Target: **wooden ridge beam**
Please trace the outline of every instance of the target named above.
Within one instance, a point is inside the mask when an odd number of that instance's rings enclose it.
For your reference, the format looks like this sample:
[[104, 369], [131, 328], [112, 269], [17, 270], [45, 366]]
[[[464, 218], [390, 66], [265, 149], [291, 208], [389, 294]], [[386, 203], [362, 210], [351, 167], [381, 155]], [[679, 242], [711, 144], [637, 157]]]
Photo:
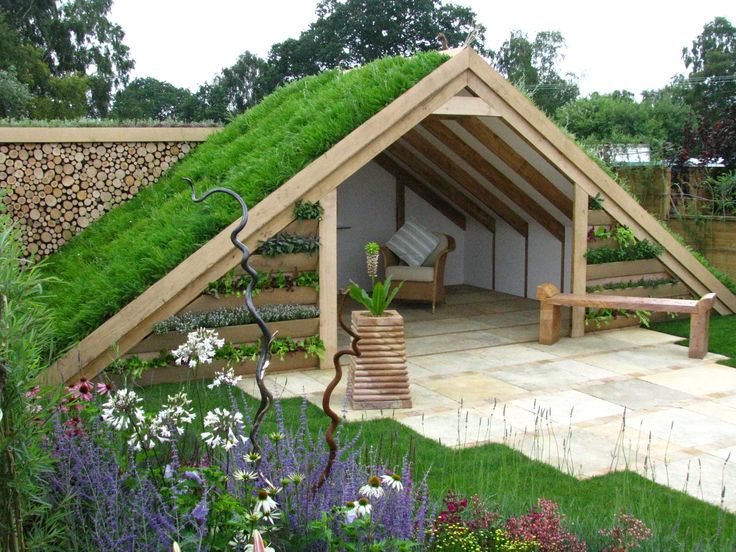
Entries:
[[496, 227], [496, 220], [469, 197], [456, 188], [441, 175], [425, 164], [403, 145], [395, 143], [388, 150], [389, 154], [420, 177], [424, 184], [433, 188], [489, 230], [495, 235]]
[[508, 206], [504, 200], [480, 183], [471, 175], [437, 147], [415, 130], [411, 130], [401, 138], [407, 142], [427, 160], [436, 166], [449, 177], [460, 185], [484, 205], [493, 211], [519, 233], [526, 237], [528, 233], [528, 223]]
[[652, 216], [608, 175], [585, 153], [528, 100], [480, 57], [476, 54], [470, 56], [470, 71], [468, 77], [468, 88], [496, 108], [507, 126], [537, 151], [570, 181], [582, 186], [586, 194], [594, 196], [600, 192], [604, 210], [620, 223], [629, 227], [639, 239], [648, 239], [662, 245], [665, 250], [660, 256], [660, 260], [699, 297], [713, 291], [718, 295], [714, 307], [720, 314], [736, 313], [736, 296], [711, 273]]
[[470, 116], [498, 116], [498, 113], [487, 103], [481, 98], [470, 96], [455, 96], [433, 112], [434, 115], [451, 117]]
[[559, 241], [563, 241], [565, 234], [565, 226], [557, 220], [544, 208], [514, 183], [473, 148], [465, 142], [447, 126], [437, 119], [427, 119], [420, 125], [445, 146], [457, 155], [485, 179], [497, 188], [515, 204], [535, 220], [553, 236]]
[[422, 183], [407, 171], [403, 169], [400, 165], [385, 154], [381, 154], [373, 160], [385, 170], [397, 179], [397, 185], [405, 186], [441, 213], [450, 220], [457, 226], [463, 230], [467, 229], [466, 217], [442, 197], [426, 185]]
[[[251, 209], [247, 225], [238, 238], [250, 248], [257, 247], [258, 241], [266, 239], [286, 226], [293, 218], [293, 205], [298, 200], [318, 201], [437, 108], [445, 103], [467, 85], [467, 71], [471, 49], [463, 49], [345, 137]], [[221, 277], [239, 263], [240, 255], [230, 242], [229, 235], [238, 224], [236, 220], [194, 253], [69, 350], [39, 378], [46, 384], [57, 384], [80, 377], [93, 378], [113, 360], [126, 352], [149, 334], [154, 324], [179, 311], [204, 290], [209, 282]]]
[[573, 209], [573, 201], [565, 195], [562, 191], [497, 135], [485, 124], [477, 118], [466, 117], [457, 120], [459, 124], [509, 167], [526, 181], [568, 218], [572, 219]]

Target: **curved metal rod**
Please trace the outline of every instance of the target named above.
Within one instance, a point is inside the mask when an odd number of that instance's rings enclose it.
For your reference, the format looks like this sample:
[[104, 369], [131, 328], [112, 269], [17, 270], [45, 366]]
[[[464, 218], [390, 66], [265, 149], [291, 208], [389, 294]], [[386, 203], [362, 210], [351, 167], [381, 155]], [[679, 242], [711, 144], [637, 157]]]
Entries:
[[[261, 396], [261, 400], [255, 415], [251, 432], [249, 436], [254, 452], [260, 453], [261, 449], [257, 440], [257, 433], [264, 417], [273, 402], [273, 396], [264, 383], [265, 372], [270, 362], [271, 348], [274, 337], [254, 306], [252, 298], [254, 288], [257, 283], [258, 277], [258, 272], [249, 265], [250, 250], [237, 237], [246, 225], [248, 218], [248, 208], [241, 196], [229, 189], [220, 187], [213, 188], [204, 193], [201, 197], [197, 198], [194, 183], [190, 178], [183, 177], [183, 180], [189, 183], [192, 191], [191, 198], [196, 203], [202, 202], [215, 193], [224, 193], [236, 199], [240, 204], [242, 214], [240, 224], [230, 233], [230, 240], [242, 253], [242, 258], [240, 264], [243, 269], [251, 278], [245, 292], [245, 305], [259, 327], [263, 335], [263, 343], [256, 367], [256, 382]], [[257, 461], [256, 468], [261, 463]]]
[[337, 455], [337, 445], [334, 439], [334, 433], [340, 422], [340, 417], [331, 409], [330, 404], [331, 394], [341, 380], [342, 376], [342, 368], [340, 364], [341, 357], [346, 355], [360, 357], [361, 353], [358, 344], [361, 338], [350, 329], [343, 321], [343, 312], [348, 295], [346, 290], [341, 290], [342, 298], [338, 313], [338, 321], [343, 330], [351, 337], [351, 344], [350, 349], [344, 349], [337, 352], [333, 357], [333, 362], [336, 372], [335, 376], [328, 385], [323, 395], [322, 406], [325, 414], [331, 418], [331, 422], [325, 434], [325, 439], [329, 448], [329, 454], [328, 461], [318, 481], [313, 487], [313, 491], [318, 490], [328, 478]]

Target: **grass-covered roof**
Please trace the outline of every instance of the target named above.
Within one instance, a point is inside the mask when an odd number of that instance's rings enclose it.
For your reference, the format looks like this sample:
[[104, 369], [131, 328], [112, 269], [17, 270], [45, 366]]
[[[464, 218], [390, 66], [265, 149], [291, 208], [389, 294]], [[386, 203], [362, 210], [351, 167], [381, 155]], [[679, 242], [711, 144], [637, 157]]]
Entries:
[[41, 270], [57, 279], [48, 289], [48, 301], [52, 314], [57, 347], [62, 350], [83, 338], [236, 219], [240, 213], [236, 204], [224, 197], [216, 197], [204, 204], [194, 204], [181, 177], [192, 177], [200, 192], [215, 185], [229, 187], [242, 195], [248, 205], [252, 207], [348, 134], [445, 61], [447, 56], [432, 52], [409, 58], [386, 58], [348, 72], [332, 71], [298, 81], [278, 90], [209, 138], [154, 185], [143, 190], [128, 202], [113, 209], [45, 261]]

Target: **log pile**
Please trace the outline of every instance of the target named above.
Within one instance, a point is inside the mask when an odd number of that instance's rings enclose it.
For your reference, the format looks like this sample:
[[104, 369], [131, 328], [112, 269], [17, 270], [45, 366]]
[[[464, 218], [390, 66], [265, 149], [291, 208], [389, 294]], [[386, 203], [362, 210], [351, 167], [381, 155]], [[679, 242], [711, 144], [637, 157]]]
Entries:
[[196, 146], [197, 142], [129, 142], [125, 143], [68, 143], [0, 144], [0, 183], [5, 193], [3, 200], [9, 213], [20, 228], [26, 257], [41, 258], [49, 254], [115, 206], [133, 197], [140, 189], [153, 183], [175, 163]]

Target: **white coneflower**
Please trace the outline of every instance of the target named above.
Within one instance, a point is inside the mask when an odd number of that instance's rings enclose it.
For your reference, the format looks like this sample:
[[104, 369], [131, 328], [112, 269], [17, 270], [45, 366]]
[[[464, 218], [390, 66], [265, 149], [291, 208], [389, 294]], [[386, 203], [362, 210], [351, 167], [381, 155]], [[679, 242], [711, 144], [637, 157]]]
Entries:
[[233, 368], [229, 367], [228, 366], [227, 370], [216, 372], [215, 377], [212, 383], [206, 386], [210, 389], [213, 389], [222, 385], [228, 385], [233, 386], [237, 384], [242, 378], [241, 376], [235, 374]]
[[389, 473], [381, 476], [382, 483], [390, 489], [397, 491], [403, 491], [403, 485], [400, 474], [394, 473]]
[[277, 503], [271, 496], [269, 490], [262, 489], [258, 491], [256, 498], [256, 503], [254, 508], [254, 512], [261, 512], [264, 516], [267, 515], [278, 507]]
[[220, 348], [224, 345], [224, 340], [219, 338], [219, 336], [215, 330], [206, 328], [199, 328], [187, 334], [187, 342], [176, 349], [172, 351], [177, 365], [186, 364], [193, 368], [201, 364], [210, 364], [214, 358], [216, 350]]
[[281, 432], [272, 432], [268, 434], [268, 438], [274, 443], [278, 443], [286, 438], [285, 434]]
[[250, 452], [243, 455], [243, 460], [244, 462], [253, 464], [258, 462], [261, 458], [260, 454], [256, 452]]
[[286, 479], [291, 483], [298, 485], [300, 483], [305, 480], [305, 476], [303, 473], [299, 472], [295, 472], [288, 474]]
[[277, 521], [281, 516], [281, 512], [277, 510], [273, 510], [268, 513], [263, 515], [262, 519], [263, 521], [272, 524], [270, 525], [275, 525], [275, 521]]
[[241, 481], [256, 481], [258, 478], [258, 473], [254, 471], [236, 470], [233, 474], [233, 479]]
[[142, 408], [137, 405], [143, 401], [134, 391], [126, 389], [121, 389], [110, 395], [107, 401], [102, 407], [101, 419], [118, 431], [127, 429], [133, 423], [142, 423], [145, 418]]
[[372, 507], [369, 500], [365, 497], [361, 497], [358, 501], [358, 504], [355, 510], [356, 515], [359, 517], [366, 515], [370, 515]]
[[358, 504], [356, 501], [348, 501], [345, 506], [344, 512], [346, 520], [348, 524], [352, 523], [358, 516], [357, 512]]
[[232, 413], [226, 409], [216, 408], [206, 414], [203, 425], [211, 430], [201, 433], [202, 439], [210, 446], [214, 448], [221, 447], [228, 451], [240, 442], [245, 442], [247, 437], [237, 435], [237, 431], [242, 427], [243, 417], [241, 413], [237, 412]]
[[367, 484], [360, 487], [359, 492], [362, 496], [370, 498], [379, 498], [383, 496], [384, 492], [383, 488], [381, 486], [381, 479], [374, 475], [369, 478]]

